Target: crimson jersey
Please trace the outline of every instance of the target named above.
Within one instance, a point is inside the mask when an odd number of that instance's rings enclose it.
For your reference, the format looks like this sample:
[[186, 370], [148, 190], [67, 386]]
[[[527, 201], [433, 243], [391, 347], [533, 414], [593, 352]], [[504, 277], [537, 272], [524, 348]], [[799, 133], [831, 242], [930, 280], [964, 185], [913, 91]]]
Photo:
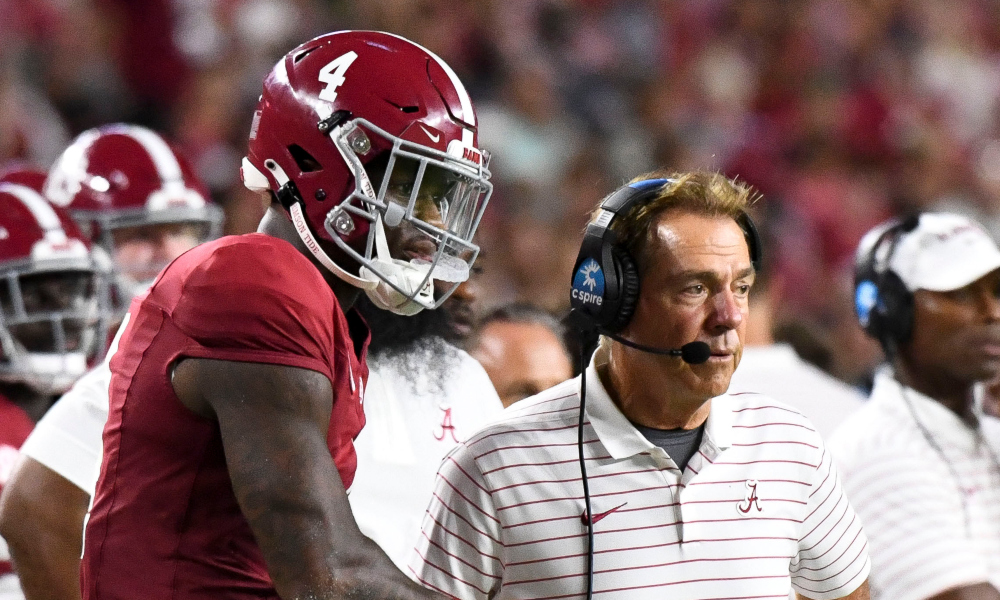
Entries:
[[[33, 423], [23, 410], [5, 397], [0, 396], [0, 492], [11, 474], [19, 456], [18, 450], [33, 429]], [[0, 576], [12, 573], [12, 566], [7, 555], [6, 546], [0, 538]]]
[[369, 331], [354, 311], [347, 318], [318, 270], [289, 243], [260, 233], [224, 238], [198, 246], [173, 262], [146, 294], [133, 301], [126, 328], [111, 362], [110, 411], [103, 437], [104, 458], [86, 534], [81, 574], [84, 598], [161, 600], [277, 598], [259, 549], [237, 503], [228, 475], [218, 423], [194, 414], [179, 402], [170, 383], [171, 366], [184, 357], [192, 357], [279, 364], [309, 369], [326, 375], [333, 386], [333, 404], [327, 444], [346, 488], [352, 483], [356, 462], [353, 440], [364, 424], [363, 391], [367, 379], [366, 350]]

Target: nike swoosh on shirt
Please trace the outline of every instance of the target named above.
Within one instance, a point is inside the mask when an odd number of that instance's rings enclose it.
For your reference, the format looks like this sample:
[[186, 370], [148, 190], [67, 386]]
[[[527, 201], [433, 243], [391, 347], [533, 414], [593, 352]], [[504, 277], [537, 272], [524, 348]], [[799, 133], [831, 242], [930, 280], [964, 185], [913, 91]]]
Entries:
[[[604, 512], [595, 514], [592, 520], [592, 523], [595, 524], [603, 519], [612, 513], [620, 509], [628, 503], [626, 502], [618, 506]], [[586, 509], [581, 515], [581, 522], [585, 525], [587, 525], [588, 519]]]
[[438, 143], [440, 140], [440, 134], [434, 135], [426, 128], [422, 125], [419, 125], [423, 131], [434, 143]]

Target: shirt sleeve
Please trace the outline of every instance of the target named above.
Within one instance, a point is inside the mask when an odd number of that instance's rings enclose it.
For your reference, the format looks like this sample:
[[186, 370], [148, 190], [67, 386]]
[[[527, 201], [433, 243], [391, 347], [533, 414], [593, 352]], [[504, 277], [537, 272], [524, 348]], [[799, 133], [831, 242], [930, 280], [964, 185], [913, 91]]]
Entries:
[[108, 389], [111, 374], [106, 361], [79, 379], [70, 390], [58, 400], [37, 425], [21, 449], [22, 454], [29, 456], [66, 479], [92, 496], [95, 488], [103, 451], [102, 434], [109, 412]]
[[821, 443], [819, 447], [820, 461], [814, 472], [806, 507], [806, 516], [802, 523], [797, 555], [790, 567], [792, 586], [798, 593], [816, 600], [826, 600], [844, 597], [856, 590], [867, 578], [871, 569], [867, 539], [861, 523], [842, 488], [836, 468], [828, 451]]
[[[178, 299], [169, 314], [173, 324], [196, 343], [180, 352], [183, 356], [288, 365], [318, 371], [334, 381], [332, 353], [335, 347], [335, 311], [340, 310], [328, 285], [313, 265], [289, 245], [258, 241], [221, 246], [203, 259], [183, 280]], [[154, 287], [149, 298], [155, 299], [157, 291]]]
[[424, 518], [421, 535], [410, 561], [411, 570], [416, 579], [428, 588], [462, 600], [484, 600], [491, 597], [500, 586], [503, 568], [500, 556], [502, 547], [500, 522], [496, 515], [491, 494], [470, 450], [462, 443], [444, 459], [438, 472], [434, 493]]
[[887, 449], [866, 454], [864, 461], [846, 473], [844, 483], [858, 509], [871, 544], [871, 553], [874, 566], [872, 573], [872, 589], [881, 597], [902, 600], [921, 600], [932, 597], [950, 589], [989, 581], [989, 567], [983, 555], [977, 552], [967, 536], [959, 493], [946, 473], [939, 472], [920, 456]]

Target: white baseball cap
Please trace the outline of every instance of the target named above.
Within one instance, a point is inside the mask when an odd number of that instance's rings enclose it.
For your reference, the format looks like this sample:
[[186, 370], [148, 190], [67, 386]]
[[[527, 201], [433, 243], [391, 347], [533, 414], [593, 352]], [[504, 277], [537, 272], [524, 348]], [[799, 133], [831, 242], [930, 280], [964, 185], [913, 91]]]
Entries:
[[900, 237], [890, 259], [889, 268], [898, 275], [909, 290], [950, 291], [965, 287], [1000, 267], [1000, 248], [978, 223], [964, 216], [948, 213], [922, 213], [916, 227]]

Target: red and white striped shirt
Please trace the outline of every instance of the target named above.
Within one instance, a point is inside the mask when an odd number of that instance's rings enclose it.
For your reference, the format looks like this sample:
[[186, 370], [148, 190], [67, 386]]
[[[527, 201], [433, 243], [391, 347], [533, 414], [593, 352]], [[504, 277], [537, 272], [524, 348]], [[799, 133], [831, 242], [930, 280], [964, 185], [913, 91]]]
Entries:
[[[837, 473], [818, 433], [798, 411], [755, 393], [714, 398], [701, 445], [682, 474], [664, 451], [645, 440], [609, 398], [592, 364], [587, 371], [587, 419], [584, 436], [595, 533], [595, 598], [695, 600], [741, 598], [786, 600], [791, 589], [816, 600], [844, 597], [863, 584], [870, 570], [866, 537], [839, 484]], [[577, 454], [578, 377], [508, 409], [506, 416], [457, 447], [443, 462], [410, 569], [425, 586], [462, 599], [509, 598], [579, 598], [586, 593], [586, 522]]]
[[888, 370], [878, 372], [869, 403], [845, 421], [830, 439], [830, 450], [842, 472], [844, 486], [851, 496], [869, 536], [874, 567], [870, 583], [872, 600], [923, 600], [955, 588], [984, 583], [1000, 587], [1000, 445], [991, 448], [985, 437], [936, 400], [909, 388], [903, 388]]

